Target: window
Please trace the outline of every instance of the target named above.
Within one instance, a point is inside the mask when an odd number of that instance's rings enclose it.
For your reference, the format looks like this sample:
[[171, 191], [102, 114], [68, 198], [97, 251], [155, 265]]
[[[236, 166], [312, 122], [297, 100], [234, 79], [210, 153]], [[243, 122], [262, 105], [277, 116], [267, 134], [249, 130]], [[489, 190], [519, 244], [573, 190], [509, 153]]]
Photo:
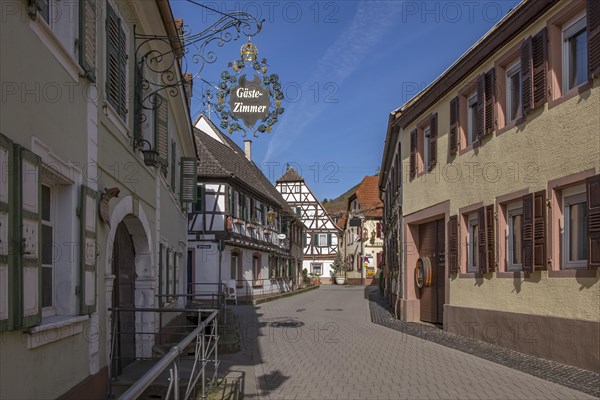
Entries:
[[320, 247], [326, 247], [327, 245], [327, 238], [328, 238], [327, 234], [318, 234], [318, 241], [317, 245]]
[[468, 269], [467, 272], [479, 272], [479, 246], [478, 242], [479, 232], [479, 226], [477, 213], [473, 213], [468, 216], [468, 231], [467, 254], [467, 265]]
[[315, 263], [311, 264], [312, 273], [315, 274], [321, 275], [322, 273], [322, 264], [320, 263]]
[[261, 273], [260, 259], [258, 255], [254, 255], [252, 259], [252, 269], [254, 284], [258, 286], [261, 282], [260, 281], [260, 271]]
[[204, 192], [205, 194], [204, 186], [198, 185], [196, 186], [197, 200], [193, 205], [193, 212], [198, 213], [202, 213], [206, 210], [204, 210], [205, 204], [205, 197]]
[[477, 123], [477, 105], [478, 101], [477, 94], [476, 90], [469, 94], [468, 98], [467, 109], [467, 146], [472, 144], [476, 141], [477, 137], [477, 129], [476, 131]]
[[230, 273], [231, 279], [237, 280], [238, 278], [237, 272], [238, 268], [239, 257], [237, 253], [232, 253], [231, 258]]
[[233, 197], [233, 208], [232, 212], [234, 217], [236, 218], [240, 218], [240, 209], [239, 204], [240, 200], [240, 196], [239, 192], [235, 191], [234, 190]]
[[430, 138], [431, 130], [430, 126], [427, 126], [423, 131], [423, 157], [424, 171], [428, 171], [430, 167]]
[[506, 242], [507, 255], [506, 253], [507, 270], [511, 271], [522, 270], [522, 232], [523, 214], [522, 203], [518, 202], [507, 205], [507, 229]]
[[516, 62], [507, 68], [506, 73], [506, 109], [505, 124], [515, 120], [520, 116], [521, 104], [521, 67], [520, 62]]
[[585, 189], [582, 185], [567, 191], [563, 192], [563, 251], [564, 257], [563, 264], [567, 269], [572, 268], [585, 268], [587, 265], [588, 244], [587, 229], [587, 206]]
[[575, 21], [565, 25], [563, 32], [563, 86], [566, 91], [570, 90], [588, 81], [587, 31], [586, 28], [586, 17], [580, 15]]
[[110, 3], [107, 1], [106, 40], [106, 96], [108, 101], [120, 117], [125, 120], [127, 113], [127, 106], [127, 40], [121, 19], [114, 10]]
[[54, 269], [54, 233], [55, 211], [55, 197], [54, 192], [50, 186], [46, 185], [42, 185], [42, 201], [41, 206], [42, 232], [42, 300], [43, 316], [55, 315], [54, 306], [54, 282], [55, 278]]

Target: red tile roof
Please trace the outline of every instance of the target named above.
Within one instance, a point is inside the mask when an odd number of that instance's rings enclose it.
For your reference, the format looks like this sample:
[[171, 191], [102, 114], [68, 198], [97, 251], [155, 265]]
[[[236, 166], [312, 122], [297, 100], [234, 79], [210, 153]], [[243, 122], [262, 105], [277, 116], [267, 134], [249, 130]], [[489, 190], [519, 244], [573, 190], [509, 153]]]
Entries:
[[379, 197], [379, 191], [378, 184], [379, 176], [366, 176], [358, 186], [355, 192], [351, 197], [352, 199], [355, 195], [358, 200], [360, 209], [365, 217], [377, 217], [381, 218], [383, 214], [383, 203]]

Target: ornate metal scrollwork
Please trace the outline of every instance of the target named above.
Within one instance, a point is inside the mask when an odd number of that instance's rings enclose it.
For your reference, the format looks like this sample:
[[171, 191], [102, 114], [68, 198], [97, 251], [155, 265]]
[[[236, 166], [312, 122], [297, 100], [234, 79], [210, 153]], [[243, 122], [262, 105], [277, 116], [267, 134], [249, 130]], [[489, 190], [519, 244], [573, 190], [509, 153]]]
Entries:
[[[241, 37], [253, 37], [261, 31], [264, 20], [260, 21], [250, 14], [243, 12], [233, 12], [223, 15], [210, 26], [197, 33], [193, 33], [188, 25], [183, 26], [180, 21], [176, 21], [178, 36], [171, 36], [149, 35], [136, 32], [134, 26], [135, 47], [134, 112], [134, 148], [144, 147], [142, 128], [147, 119], [147, 110], [153, 111], [157, 109], [167, 96], [176, 97], [181, 94], [192, 95], [186, 92], [191, 90], [191, 83], [203, 70], [206, 64], [211, 64], [216, 61], [217, 55], [213, 45], [220, 47]], [[196, 66], [193, 73], [188, 73], [192, 66]], [[203, 5], [190, 1], [203, 7]]]

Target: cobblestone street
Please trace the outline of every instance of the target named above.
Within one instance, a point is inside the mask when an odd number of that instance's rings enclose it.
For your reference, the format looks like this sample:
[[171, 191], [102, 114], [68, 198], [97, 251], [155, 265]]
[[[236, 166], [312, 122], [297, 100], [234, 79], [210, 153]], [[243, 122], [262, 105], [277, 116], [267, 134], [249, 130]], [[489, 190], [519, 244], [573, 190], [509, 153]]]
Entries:
[[595, 397], [503, 365], [372, 322], [368, 297], [373, 288], [338, 286], [323, 286], [316, 291], [264, 304], [257, 307], [239, 306], [235, 312], [239, 315], [242, 338], [242, 351], [222, 357], [221, 372], [243, 377], [245, 395], [249, 398], [294, 399], [459, 399], [582, 399]]

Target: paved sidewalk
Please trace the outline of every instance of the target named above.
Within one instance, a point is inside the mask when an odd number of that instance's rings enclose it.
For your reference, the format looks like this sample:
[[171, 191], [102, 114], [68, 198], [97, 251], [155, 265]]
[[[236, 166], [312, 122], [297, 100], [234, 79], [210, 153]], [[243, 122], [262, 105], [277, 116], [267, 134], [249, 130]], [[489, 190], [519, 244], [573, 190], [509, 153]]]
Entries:
[[221, 374], [229, 373], [243, 377], [244, 397], [271, 399], [586, 399], [592, 396], [479, 357], [373, 323], [371, 317], [369, 295], [372, 288], [340, 286], [323, 286], [317, 290], [254, 307], [250, 306], [238, 306], [235, 313], [239, 315], [242, 338], [242, 352], [222, 357]]
[[470, 354], [538, 377], [600, 398], [600, 375], [594, 372], [528, 355], [488, 343], [470, 339], [466, 337], [447, 332], [427, 324], [407, 323], [395, 319], [384, 299], [377, 291], [373, 291], [370, 295], [371, 320], [375, 323], [398, 331], [413, 336]]

